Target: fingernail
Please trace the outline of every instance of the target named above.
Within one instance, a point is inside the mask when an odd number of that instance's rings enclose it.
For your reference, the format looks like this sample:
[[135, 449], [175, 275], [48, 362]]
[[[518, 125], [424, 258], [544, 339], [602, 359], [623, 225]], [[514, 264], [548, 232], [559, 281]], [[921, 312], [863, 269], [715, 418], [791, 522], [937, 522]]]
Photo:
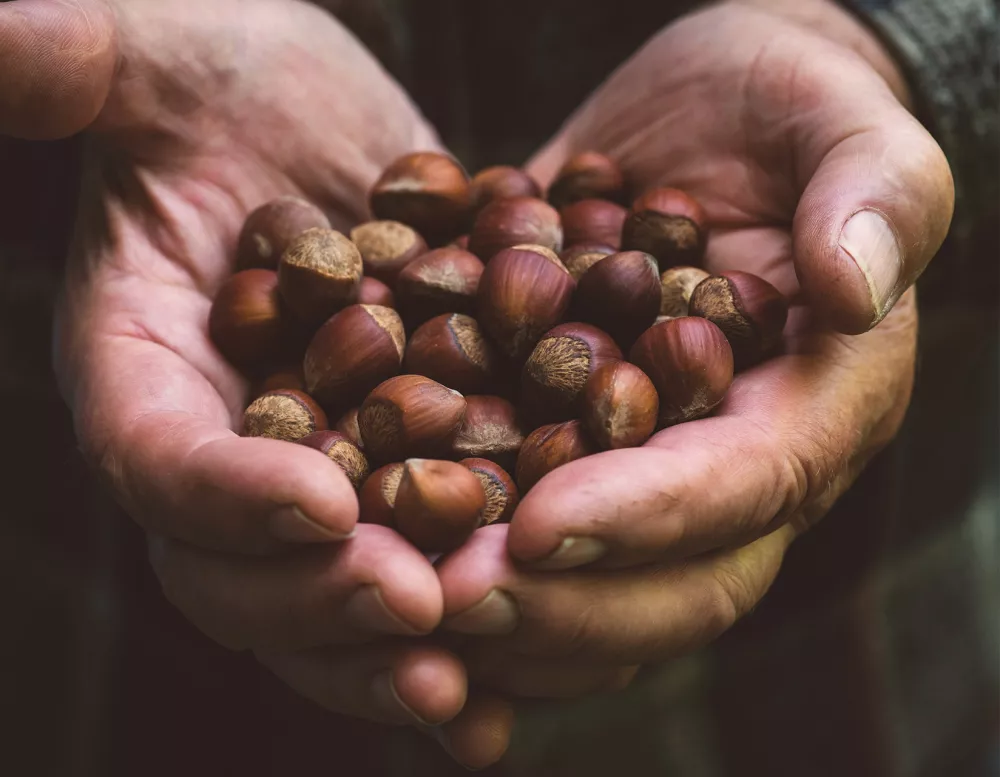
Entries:
[[386, 605], [378, 588], [373, 585], [367, 585], [362, 587], [349, 598], [344, 607], [344, 611], [354, 622], [380, 633], [411, 636], [415, 636], [422, 633], [394, 614]]
[[429, 734], [458, 765], [471, 772], [476, 772], [481, 771], [481, 769], [468, 766], [459, 761], [452, 750], [450, 738], [443, 726], [436, 726], [427, 731]]
[[532, 568], [543, 570], [563, 570], [577, 567], [594, 562], [604, 556], [607, 552], [607, 546], [602, 542], [596, 539], [588, 537], [577, 538], [567, 537], [554, 552], [547, 557], [539, 561], [531, 563]]
[[896, 236], [887, 220], [877, 211], [866, 209], [858, 212], [847, 221], [840, 236], [840, 247], [851, 256], [866, 278], [877, 321], [882, 319], [898, 296], [898, 289], [902, 265], [902, 255]]
[[520, 613], [516, 601], [505, 592], [494, 589], [483, 599], [471, 607], [445, 620], [443, 624], [446, 629], [466, 634], [487, 635], [498, 635], [509, 634], [517, 628], [520, 618]]
[[374, 703], [386, 719], [403, 723], [414, 723], [424, 726], [432, 726], [419, 717], [412, 709], [401, 700], [395, 688], [391, 670], [387, 670], [378, 674], [373, 678], [370, 688]]
[[352, 529], [349, 533], [338, 533], [314, 521], [307, 516], [297, 506], [287, 506], [278, 509], [271, 514], [268, 525], [271, 534], [278, 539], [285, 542], [302, 543], [315, 543], [337, 541], [344, 541], [354, 536], [356, 530]]

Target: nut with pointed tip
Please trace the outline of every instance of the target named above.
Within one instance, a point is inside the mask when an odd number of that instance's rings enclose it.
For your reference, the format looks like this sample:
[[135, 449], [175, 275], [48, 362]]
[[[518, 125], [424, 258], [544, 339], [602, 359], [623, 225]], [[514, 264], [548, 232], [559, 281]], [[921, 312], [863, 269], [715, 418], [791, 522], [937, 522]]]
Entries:
[[303, 199], [292, 196], [284, 196], [263, 204], [248, 215], [238, 239], [236, 269], [243, 270], [253, 268], [276, 270], [281, 256], [292, 241], [308, 229], [315, 228], [330, 229], [329, 219], [318, 207]]
[[445, 314], [431, 319], [419, 327], [409, 340], [404, 358], [404, 369], [410, 373], [424, 375], [464, 394], [482, 393], [498, 382], [500, 374], [502, 357], [487, 339], [474, 318], [463, 314]]
[[534, 251], [510, 248], [499, 252], [487, 266], [480, 280], [477, 302], [478, 320], [506, 356], [520, 362], [526, 359], [543, 334], [561, 321], [569, 307], [576, 284], [562, 264]]
[[363, 261], [364, 274], [380, 281], [389, 286], [393, 286], [401, 271], [412, 261], [426, 252], [428, 248], [424, 240], [413, 228], [397, 221], [385, 220], [362, 223], [350, 231], [350, 238], [358, 248]]
[[404, 463], [403, 472], [396, 496], [394, 512], [396, 530], [423, 552], [448, 552], [460, 546], [480, 524], [486, 504], [486, 496], [479, 478], [463, 465], [452, 462], [410, 458]]
[[529, 197], [518, 197], [509, 199], [495, 200], [484, 207], [477, 216], [470, 233], [469, 250], [488, 264], [495, 255], [504, 249], [523, 244], [540, 245], [558, 253], [563, 246], [563, 233], [559, 214], [552, 206], [540, 199]]
[[441, 245], [462, 232], [469, 215], [469, 178], [462, 166], [453, 158], [437, 152], [418, 152], [405, 155], [389, 165], [374, 185], [370, 194], [370, 209], [377, 219], [399, 221], [412, 227], [432, 245]]
[[490, 202], [499, 199], [508, 199], [516, 197], [541, 198], [541, 189], [533, 178], [521, 169], [508, 166], [493, 166], [482, 170], [473, 177], [470, 186], [470, 199], [473, 212], [477, 212]]
[[363, 452], [364, 449], [363, 443], [358, 423], [359, 406], [349, 410], [343, 414], [334, 426], [335, 430], [342, 434]]
[[669, 188], [656, 188], [648, 191], [634, 201], [622, 230], [622, 247], [627, 250], [643, 251], [656, 257], [661, 271], [678, 265], [697, 265], [703, 257], [706, 243], [706, 215], [699, 203], [683, 191]]
[[452, 458], [477, 458], [488, 459], [507, 469], [512, 469], [525, 436], [519, 417], [513, 405], [501, 397], [482, 395], [466, 396], [467, 408], [462, 425], [452, 444]]
[[209, 333], [213, 342], [226, 359], [243, 371], [259, 372], [273, 366], [289, 349], [287, 341], [288, 329], [279, 300], [276, 272], [263, 269], [252, 269], [236, 273], [221, 286], [213, 302], [209, 317]]
[[689, 303], [692, 293], [699, 283], [709, 277], [709, 273], [699, 268], [684, 266], [679, 266], [668, 269], [661, 274], [661, 299], [660, 316], [681, 317], [689, 314]]
[[581, 200], [598, 198], [613, 201], [621, 201], [624, 193], [624, 180], [621, 170], [616, 162], [603, 154], [592, 151], [586, 151], [575, 155], [567, 160], [557, 174], [547, 193], [548, 200], [559, 209]]
[[631, 349], [629, 360], [646, 373], [658, 392], [660, 402], [659, 419], [660, 426], [669, 426], [706, 416], [723, 400], [733, 380], [733, 358], [732, 351], [722, 331], [708, 320], [692, 317], [683, 317], [652, 326], [640, 337]]
[[327, 429], [327, 418], [324, 412], [312, 398], [303, 392], [292, 390], [278, 390], [260, 396], [249, 405], [244, 413], [242, 437], [261, 437], [294, 442], [311, 433]]
[[395, 526], [394, 511], [397, 493], [403, 472], [403, 463], [392, 463], [375, 470], [364, 483], [359, 492], [359, 522], [384, 525], [391, 527]]
[[781, 293], [771, 284], [759, 277], [745, 272], [731, 271], [703, 280], [692, 293], [689, 307], [691, 315], [707, 319], [722, 329], [732, 348], [736, 367], [739, 371], [755, 364], [773, 352], [780, 343], [788, 312], [787, 302]]
[[506, 470], [494, 462], [483, 458], [468, 458], [458, 462], [479, 478], [486, 496], [486, 505], [481, 515], [481, 525], [487, 525], [499, 522], [509, 522], [519, 502], [519, 495], [516, 485]]
[[278, 268], [278, 287], [282, 298], [293, 316], [309, 326], [317, 326], [341, 309], [354, 302], [358, 294], [362, 275], [362, 259], [357, 247], [344, 235], [333, 229], [309, 229], [293, 240], [283, 254]]
[[575, 420], [557, 424], [552, 424], [540, 427], [531, 433], [525, 440], [518, 457], [516, 471], [516, 481], [521, 493], [525, 494], [546, 475], [557, 468], [578, 459], [597, 453], [599, 449], [586, 433], [580, 421]]
[[369, 305], [376, 305], [384, 307], [395, 308], [395, 298], [391, 289], [384, 283], [372, 277], [362, 277], [357, 300], [358, 304]]
[[416, 327], [436, 316], [448, 313], [472, 313], [475, 308], [475, 298], [484, 265], [474, 254], [454, 247], [445, 247], [428, 252], [410, 264], [400, 275], [396, 286], [399, 308], [404, 319], [410, 327]]
[[565, 245], [570, 246], [579, 243], [597, 243], [613, 246], [616, 250], [620, 248], [622, 228], [628, 212], [624, 207], [608, 200], [585, 199], [566, 206], [560, 210], [563, 228]]
[[622, 352], [609, 335], [593, 326], [582, 323], [567, 323], [550, 330], [537, 344], [522, 371], [522, 403], [532, 421], [548, 423], [572, 419], [580, 409], [579, 401], [591, 376], [604, 365], [623, 359]]
[[574, 300], [574, 310], [580, 319], [597, 326], [605, 331], [625, 346], [629, 345], [654, 322], [661, 305], [661, 287], [656, 260], [650, 255], [636, 250], [614, 254], [596, 263], [580, 279]]
[[390, 308], [371, 305], [352, 305], [337, 314], [317, 331], [306, 351], [304, 362], [304, 368], [307, 390], [322, 402], [332, 407], [347, 407], [360, 401], [366, 393], [387, 379], [399, 373], [405, 346], [405, 337], [402, 322], [396, 312]]
[[358, 422], [366, 454], [375, 462], [399, 461], [411, 457], [432, 457], [449, 455], [454, 439], [460, 428], [466, 411], [466, 401], [460, 393], [426, 377], [417, 375], [402, 375], [390, 379], [376, 387], [365, 399], [359, 412]]
[[579, 243], [564, 250], [560, 256], [561, 260], [577, 283], [585, 272], [602, 259], [617, 252], [615, 248], [605, 244], [595, 243]]
[[659, 399], [655, 388], [649, 378], [636, 366], [627, 362], [620, 361], [605, 366], [594, 373], [588, 382], [582, 399], [583, 413], [582, 420], [591, 437], [604, 449], [616, 449], [642, 446], [654, 432], [658, 421]]
[[314, 432], [298, 440], [298, 444], [304, 445], [319, 451], [324, 454], [342, 470], [351, 482], [355, 490], [359, 489], [369, 475], [369, 464], [362, 451], [350, 440], [340, 432], [326, 430]]

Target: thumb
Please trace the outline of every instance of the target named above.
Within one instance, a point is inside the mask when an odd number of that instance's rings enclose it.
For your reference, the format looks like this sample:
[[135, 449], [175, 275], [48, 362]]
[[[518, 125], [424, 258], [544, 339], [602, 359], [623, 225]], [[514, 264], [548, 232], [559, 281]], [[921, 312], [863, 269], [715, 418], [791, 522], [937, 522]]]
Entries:
[[0, 133], [31, 139], [51, 139], [71, 135], [85, 128], [97, 116], [108, 94], [117, 59], [116, 31], [113, 13], [105, 0], [16, 0], [0, 4]]
[[860, 334], [880, 322], [933, 258], [948, 232], [954, 208], [954, 185], [947, 160], [936, 142], [871, 71], [856, 76], [848, 72], [837, 80], [821, 109], [807, 113], [792, 142], [804, 189], [794, 219], [793, 232], [796, 273], [807, 298], [841, 333]]

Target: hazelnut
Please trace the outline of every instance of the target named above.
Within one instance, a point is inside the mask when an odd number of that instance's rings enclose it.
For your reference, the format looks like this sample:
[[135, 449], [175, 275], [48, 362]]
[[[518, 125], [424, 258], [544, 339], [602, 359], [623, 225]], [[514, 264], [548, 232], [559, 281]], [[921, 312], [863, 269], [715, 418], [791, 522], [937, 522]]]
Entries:
[[596, 243], [580, 243], [569, 247], [562, 252], [561, 259], [573, 278], [578, 282], [585, 272], [602, 259], [617, 252], [615, 248], [604, 244]]
[[275, 270], [282, 255], [290, 243], [302, 233], [311, 228], [330, 229], [329, 219], [319, 208], [304, 199], [292, 196], [284, 196], [264, 204], [249, 214], [238, 238], [236, 261], [237, 269], [261, 268]]
[[624, 191], [624, 179], [618, 164], [605, 155], [592, 151], [587, 151], [575, 155], [566, 161], [556, 176], [548, 191], [548, 200], [559, 209], [577, 201], [595, 198], [621, 202]]
[[362, 259], [357, 247], [345, 236], [333, 229], [309, 229], [293, 240], [283, 254], [278, 268], [278, 289], [291, 314], [308, 325], [318, 325], [357, 298], [362, 274]]
[[357, 225], [350, 233], [350, 239], [355, 243], [362, 257], [364, 274], [378, 280], [391, 287], [404, 267], [428, 250], [427, 245], [422, 237], [410, 227], [397, 221], [374, 221]]
[[262, 269], [251, 269], [234, 274], [221, 286], [212, 304], [208, 322], [210, 338], [225, 358], [240, 369], [247, 371], [257, 371], [268, 368], [281, 358], [286, 347], [287, 328], [283, 318], [277, 290], [278, 279], [274, 271]]
[[401, 273], [396, 286], [399, 308], [408, 325], [416, 326], [436, 316], [447, 313], [473, 313], [475, 306], [475, 299], [479, 281], [484, 269], [482, 262], [471, 253], [454, 247], [445, 247], [428, 252], [413, 262]]
[[359, 489], [369, 475], [369, 466], [367, 460], [362, 452], [353, 442], [340, 432], [327, 430], [314, 432], [298, 440], [298, 444], [305, 445], [321, 452], [341, 468], [351, 482], [355, 490]]
[[462, 232], [469, 216], [469, 181], [467, 173], [457, 161], [446, 155], [435, 152], [418, 152], [405, 155], [388, 166], [374, 185], [370, 195], [370, 209], [377, 219], [399, 221], [412, 227], [432, 245], [440, 245]]
[[709, 273], [699, 268], [683, 266], [679, 266], [668, 269], [661, 274], [661, 299], [660, 316], [681, 317], [689, 314], [689, 303], [691, 295], [695, 288], [700, 282], [709, 277]]
[[468, 458], [458, 462], [473, 473], [480, 481], [486, 495], [486, 506], [482, 512], [480, 519], [481, 526], [499, 522], [509, 522], [519, 502], [519, 495], [516, 486], [507, 471], [494, 462], [483, 458]]
[[404, 359], [406, 372], [424, 375], [464, 394], [487, 391], [497, 382], [501, 366], [501, 356], [486, 338], [475, 319], [465, 314], [445, 314], [434, 318], [420, 326], [413, 334], [408, 343]]
[[527, 358], [542, 335], [561, 321], [569, 307], [576, 284], [562, 264], [532, 250], [511, 248], [501, 251], [490, 261], [480, 280], [477, 302], [478, 318], [482, 326], [498, 345], [505, 355], [520, 362]]
[[680, 190], [668, 188], [656, 188], [650, 190], [635, 200], [623, 227], [622, 236], [622, 247], [627, 250], [645, 251], [657, 258], [661, 271], [679, 265], [697, 265], [703, 257], [706, 240], [706, 215], [698, 202]]
[[724, 333], [732, 348], [737, 369], [744, 369], [756, 363], [774, 351], [780, 343], [788, 312], [787, 302], [775, 287], [763, 279], [749, 273], [732, 271], [703, 280], [692, 293], [689, 306], [691, 315], [707, 319], [718, 326]]
[[451, 247], [459, 248], [459, 249], [467, 251], [469, 242], [469, 236], [467, 233], [456, 238], [448, 244]]
[[574, 309], [579, 318], [604, 330], [621, 343], [628, 345], [654, 322], [661, 305], [661, 290], [659, 273], [655, 258], [640, 251], [628, 251], [611, 255], [593, 265], [580, 279], [574, 300]]
[[604, 449], [615, 449], [641, 446], [653, 433], [657, 425], [659, 404], [657, 392], [651, 381], [641, 369], [627, 362], [620, 361], [603, 366], [593, 374], [588, 382], [582, 399], [584, 424], [593, 439]]
[[520, 197], [541, 198], [541, 190], [537, 182], [521, 169], [508, 166], [494, 166], [482, 170], [473, 177], [470, 186], [470, 199], [473, 212], [477, 212], [492, 200]]
[[585, 199], [566, 206], [560, 210], [565, 242], [568, 247], [578, 243], [596, 243], [608, 245], [620, 249], [622, 228], [628, 212], [623, 206], [606, 200], [592, 199]]
[[461, 394], [423, 376], [413, 375], [402, 375], [390, 379], [376, 387], [362, 403], [358, 420], [365, 451], [374, 460], [380, 462], [398, 461], [410, 457], [447, 455], [460, 428], [466, 411], [466, 401]]
[[294, 442], [307, 435], [327, 428], [327, 419], [323, 410], [305, 393], [294, 390], [279, 390], [262, 395], [253, 401], [244, 412], [242, 437], [263, 437]]
[[462, 465], [452, 462], [409, 458], [404, 464], [402, 477], [396, 495], [394, 514], [396, 529], [419, 549], [425, 552], [448, 552], [460, 546], [480, 524], [486, 504], [486, 495], [478, 477]]
[[390, 308], [370, 305], [352, 305], [333, 317], [317, 331], [307, 349], [304, 360], [304, 368], [307, 390], [321, 401], [332, 406], [346, 407], [361, 400], [368, 391], [399, 372], [405, 345], [405, 337], [402, 323], [396, 312]]
[[593, 326], [582, 323], [567, 323], [550, 330], [537, 344], [522, 371], [522, 399], [530, 417], [548, 422], [567, 420], [573, 417], [578, 409], [578, 402], [591, 375], [605, 365], [623, 359], [622, 352], [609, 335]]
[[363, 452], [364, 448], [358, 423], [359, 406], [349, 410], [343, 414], [334, 426], [335, 430], [342, 434]]
[[360, 522], [384, 525], [392, 527], [395, 525], [394, 510], [398, 489], [403, 473], [403, 463], [392, 463], [379, 468], [368, 477], [361, 488], [359, 494], [359, 502]]
[[733, 360], [732, 351], [722, 331], [708, 320], [692, 317], [683, 317], [655, 325], [641, 335], [630, 351], [630, 361], [646, 373], [658, 392], [660, 401], [659, 420], [661, 427], [696, 419], [709, 414], [724, 398], [733, 380]]
[[302, 372], [301, 365], [294, 367], [287, 367], [282, 370], [274, 372], [269, 375], [259, 384], [255, 396], [259, 396], [263, 394], [284, 389], [292, 389], [300, 391], [305, 391], [304, 376]]
[[357, 301], [359, 304], [370, 305], [375, 305], [392, 308], [395, 307], [395, 298], [391, 289], [384, 283], [372, 277], [364, 276], [361, 281]]
[[598, 452], [597, 446], [589, 439], [580, 421], [575, 420], [557, 424], [552, 424], [540, 427], [534, 431], [526, 438], [518, 456], [516, 471], [516, 481], [521, 494], [526, 493], [547, 474], [562, 465]]
[[452, 446], [452, 457], [457, 458], [477, 458], [488, 459], [508, 469], [512, 469], [516, 461], [517, 454], [524, 440], [524, 433], [514, 406], [506, 400], [497, 396], [474, 395], [466, 397], [467, 407], [464, 419]]
[[522, 244], [530, 244], [542, 246], [557, 252], [562, 249], [563, 235], [559, 212], [541, 199], [529, 197], [517, 197], [509, 199], [495, 200], [484, 207], [476, 217], [470, 236], [469, 249], [485, 262], [489, 262], [501, 250]]

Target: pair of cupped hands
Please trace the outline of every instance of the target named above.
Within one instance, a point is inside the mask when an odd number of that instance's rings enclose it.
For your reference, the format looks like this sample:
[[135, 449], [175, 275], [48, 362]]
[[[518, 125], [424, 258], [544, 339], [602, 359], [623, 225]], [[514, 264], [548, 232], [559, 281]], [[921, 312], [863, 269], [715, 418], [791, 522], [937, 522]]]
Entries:
[[249, 386], [208, 341], [207, 320], [213, 293], [233, 269], [235, 239], [249, 209], [281, 194], [296, 193], [322, 206], [342, 230], [365, 218], [366, 192], [383, 167], [404, 152], [440, 147], [434, 131], [372, 56], [326, 12], [297, 0], [18, 0], [0, 5], [0, 131], [26, 137], [58, 137], [89, 128], [79, 220], [58, 315], [54, 363], [84, 451], [149, 540], [151, 560], [167, 598], [209, 637], [230, 648], [249, 651], [296, 691], [337, 712], [394, 724], [413, 724], [436, 736], [458, 761], [475, 768], [497, 761], [508, 745], [516, 699], [570, 697], [624, 687], [640, 666], [689, 651], [721, 634], [763, 597], [793, 539], [822, 516], [902, 422], [913, 382], [917, 316], [912, 284], [938, 249], [951, 221], [954, 188], [942, 151], [907, 110], [909, 95], [896, 64], [862, 24], [828, 0], [722, 2], [662, 29], [588, 99], [526, 167], [544, 187], [572, 152], [595, 148], [618, 158], [631, 181], [684, 188], [705, 204], [712, 227], [706, 262], [710, 270], [743, 269], [765, 276], [793, 301], [782, 355], [740, 375], [715, 416], [661, 431], [640, 449], [608, 452], [562, 467], [532, 489], [509, 525], [486, 526], [436, 567], [387, 527], [359, 524], [356, 496], [340, 470], [306, 447], [235, 434]]

